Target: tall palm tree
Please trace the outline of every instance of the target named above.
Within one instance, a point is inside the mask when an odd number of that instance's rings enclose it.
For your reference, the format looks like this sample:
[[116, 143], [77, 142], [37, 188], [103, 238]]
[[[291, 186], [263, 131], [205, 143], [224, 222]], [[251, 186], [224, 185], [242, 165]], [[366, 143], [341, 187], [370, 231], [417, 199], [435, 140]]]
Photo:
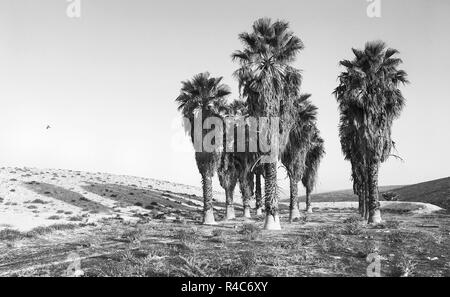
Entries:
[[315, 186], [319, 166], [322, 159], [325, 154], [324, 144], [324, 140], [320, 137], [320, 133], [316, 126], [314, 126], [313, 133], [311, 139], [311, 144], [307, 152], [305, 160], [305, 169], [301, 179], [302, 183], [306, 190], [306, 212], [311, 213], [312, 211], [310, 194], [311, 194]]
[[[242, 198], [244, 214], [244, 217], [249, 218], [251, 217], [250, 206], [250, 201], [254, 194], [254, 174], [252, 170], [257, 159], [257, 154], [248, 150], [250, 138], [249, 124], [248, 119], [248, 107], [246, 101], [236, 100], [230, 104], [230, 106], [236, 118], [242, 121], [236, 121], [237, 129], [241, 128], [244, 133], [245, 147], [245, 151], [240, 152], [236, 146], [234, 154], [239, 175], [238, 175], [240, 190]], [[237, 138], [237, 133], [234, 134]], [[236, 144], [238, 142], [236, 138]]]
[[[206, 72], [195, 75], [191, 80], [183, 81], [180, 94], [176, 99], [178, 107], [184, 118], [188, 120], [185, 124], [186, 131], [191, 137], [195, 147], [198, 142], [202, 143], [205, 136], [212, 129], [202, 129], [204, 121], [209, 118], [215, 116], [219, 116], [220, 109], [224, 104], [225, 97], [231, 93], [229, 87], [221, 83], [222, 77], [216, 78], [211, 76]], [[198, 169], [201, 175], [202, 179], [203, 197], [204, 201], [203, 220], [203, 224], [215, 224], [212, 201], [213, 197], [212, 178], [216, 171], [220, 158], [220, 148], [211, 152], [200, 149], [196, 147], [195, 157]], [[195, 124], [199, 121], [200, 123], [200, 131]]]
[[360, 215], [367, 218], [368, 214], [367, 201], [367, 186], [366, 188], [367, 177], [365, 173], [365, 157], [362, 153], [361, 146], [359, 142], [358, 135], [357, 123], [347, 116], [348, 112], [344, 114], [341, 114], [339, 130], [342, 151], [346, 160], [350, 161], [352, 173], [351, 175], [353, 182], [353, 193], [358, 196], [359, 207], [358, 207]]
[[295, 121], [293, 126], [289, 134], [287, 145], [281, 155], [281, 161], [286, 169], [290, 183], [290, 221], [292, 222], [300, 217], [300, 212], [298, 206], [298, 184], [304, 174], [306, 157], [311, 145], [317, 113], [317, 109], [309, 100], [311, 94], [302, 94], [295, 103], [295, 110], [296, 112], [294, 117]]
[[[334, 93], [336, 97], [341, 115], [341, 131], [351, 130], [348, 134], [356, 139], [358, 156], [351, 158], [363, 169], [364, 183], [367, 203], [368, 223], [377, 223], [381, 222], [378, 192], [378, 174], [380, 163], [384, 162], [389, 156], [394, 143], [391, 138], [391, 130], [394, 119], [398, 118], [404, 105], [405, 99], [399, 89], [400, 85], [408, 83], [406, 72], [397, 68], [403, 61], [395, 56], [399, 53], [396, 49], [386, 48], [384, 41], [367, 42], [364, 50], [353, 49], [354, 60], [341, 60], [340, 64], [346, 68], [339, 76], [339, 84]], [[344, 137], [340, 139], [342, 146], [347, 145], [348, 138]]]
[[[303, 42], [289, 30], [289, 24], [284, 21], [277, 21], [273, 22], [267, 18], [262, 18], [254, 22], [251, 33], [245, 32], [238, 35], [245, 49], [233, 52], [232, 59], [239, 62], [240, 68], [234, 73], [239, 81], [239, 87], [243, 96], [247, 99], [250, 115], [257, 118], [263, 117], [276, 118], [280, 119], [279, 131], [280, 137], [269, 134], [260, 137], [266, 137], [270, 144], [274, 145], [278, 143], [279, 151], [271, 153], [279, 154], [283, 149], [292, 124], [292, 118], [290, 113], [294, 97], [286, 91], [298, 91], [301, 81], [300, 71], [291, 66], [297, 55], [303, 48]], [[277, 159], [264, 163], [265, 177], [265, 206], [266, 214], [265, 229], [281, 229], [278, 210], [277, 175]]]

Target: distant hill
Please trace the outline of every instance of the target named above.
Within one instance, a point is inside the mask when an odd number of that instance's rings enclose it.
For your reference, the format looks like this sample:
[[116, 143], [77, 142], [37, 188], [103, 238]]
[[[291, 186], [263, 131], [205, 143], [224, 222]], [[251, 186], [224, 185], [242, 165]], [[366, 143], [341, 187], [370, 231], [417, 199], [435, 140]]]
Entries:
[[[338, 202], [353, 201], [357, 201], [358, 197], [357, 196], [353, 194], [353, 190], [349, 189], [347, 190], [342, 190], [323, 193], [320, 193], [311, 195], [313, 203], [314, 202]], [[380, 193], [394, 190], [395, 189], [403, 187], [404, 186], [398, 185], [396, 186], [394, 185], [390, 186], [383, 186], [379, 187], [379, 189]], [[301, 196], [303, 197], [300, 197], [300, 201], [305, 201], [305, 196]]]
[[[402, 201], [419, 202], [430, 203], [446, 209], [450, 209], [450, 177], [404, 186], [385, 186], [379, 187], [380, 194], [388, 192], [397, 194], [397, 200]], [[357, 196], [353, 194], [353, 190], [343, 190], [337, 191], [323, 193], [313, 194], [312, 199], [313, 202], [334, 202], [353, 201], [357, 201]], [[305, 196], [300, 197], [300, 201], [305, 201]], [[384, 199], [380, 195], [380, 200]]]
[[450, 176], [445, 178], [439, 179], [398, 188], [389, 190], [385, 190], [384, 192], [389, 191], [398, 194], [398, 200], [402, 201], [421, 202], [430, 203], [441, 207], [446, 209], [450, 209]]

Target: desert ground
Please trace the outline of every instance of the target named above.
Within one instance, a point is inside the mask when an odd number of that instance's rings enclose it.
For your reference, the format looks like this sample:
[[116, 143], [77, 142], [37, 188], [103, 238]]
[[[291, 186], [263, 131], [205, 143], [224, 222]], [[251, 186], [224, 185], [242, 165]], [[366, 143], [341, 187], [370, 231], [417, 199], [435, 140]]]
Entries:
[[[252, 219], [239, 218], [224, 222], [224, 195], [220, 188], [214, 194], [217, 226], [201, 226], [202, 197], [200, 188], [146, 178], [64, 170], [25, 168], [0, 168], [0, 276], [367, 276], [368, 256], [375, 254], [380, 258], [380, 276], [450, 276], [450, 213], [445, 209], [415, 197], [413, 201], [381, 201], [384, 223], [376, 226], [363, 224], [356, 214], [357, 202], [346, 199], [333, 199], [333, 193], [327, 193], [328, 199], [313, 200], [313, 214], [304, 213], [301, 219], [292, 223], [288, 222], [288, 201], [284, 198], [280, 204], [283, 231], [262, 231], [263, 218], [253, 215]], [[240, 198], [237, 192], [235, 197], [237, 216], [241, 215]]]

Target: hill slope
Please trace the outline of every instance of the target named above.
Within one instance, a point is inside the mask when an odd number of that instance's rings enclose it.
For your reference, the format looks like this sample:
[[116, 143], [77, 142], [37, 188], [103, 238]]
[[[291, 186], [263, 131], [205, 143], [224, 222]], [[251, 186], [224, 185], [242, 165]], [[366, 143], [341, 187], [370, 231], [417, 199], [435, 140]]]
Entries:
[[[380, 194], [389, 192], [397, 194], [397, 200], [401, 201], [418, 202], [428, 203], [436, 205], [446, 209], [450, 209], [450, 177], [404, 186], [385, 186], [379, 187]], [[323, 193], [313, 194], [312, 199], [313, 202], [334, 202], [357, 201], [357, 196], [353, 194], [353, 190], [342, 190], [340, 191], [336, 191]], [[305, 201], [305, 197], [301, 196], [300, 201]], [[384, 200], [381, 196], [379, 200]]]
[[[358, 200], [357, 196], [353, 194], [353, 190], [349, 189], [347, 190], [342, 190], [323, 193], [320, 193], [311, 195], [313, 203], [314, 202], [339, 202], [356, 201]], [[404, 186], [380, 186], [379, 189], [380, 193], [394, 190], [395, 189], [403, 187]], [[300, 201], [305, 201], [305, 196], [301, 196], [303, 197], [300, 197]]]
[[446, 209], [450, 209], [450, 177], [446, 177], [441, 179], [420, 183], [412, 185], [406, 186], [391, 190], [390, 191], [398, 194], [398, 200], [402, 201], [421, 202], [430, 203], [441, 207]]

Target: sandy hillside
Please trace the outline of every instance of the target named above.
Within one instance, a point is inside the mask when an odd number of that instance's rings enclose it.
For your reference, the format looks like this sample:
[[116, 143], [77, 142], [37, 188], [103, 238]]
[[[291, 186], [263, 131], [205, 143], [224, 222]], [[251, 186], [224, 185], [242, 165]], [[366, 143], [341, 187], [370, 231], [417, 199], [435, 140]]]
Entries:
[[[91, 173], [67, 170], [42, 169], [30, 168], [0, 168], [0, 229], [9, 228], [27, 231], [36, 227], [69, 222], [80, 222], [89, 223], [104, 218], [118, 217], [124, 220], [135, 220], [141, 215], [166, 216], [173, 219], [177, 219], [177, 214], [184, 212], [196, 213], [202, 205], [200, 188], [145, 178], [115, 175], [104, 173]], [[215, 199], [221, 200], [223, 195], [219, 191], [215, 195]], [[216, 206], [220, 209], [220, 205]]]

